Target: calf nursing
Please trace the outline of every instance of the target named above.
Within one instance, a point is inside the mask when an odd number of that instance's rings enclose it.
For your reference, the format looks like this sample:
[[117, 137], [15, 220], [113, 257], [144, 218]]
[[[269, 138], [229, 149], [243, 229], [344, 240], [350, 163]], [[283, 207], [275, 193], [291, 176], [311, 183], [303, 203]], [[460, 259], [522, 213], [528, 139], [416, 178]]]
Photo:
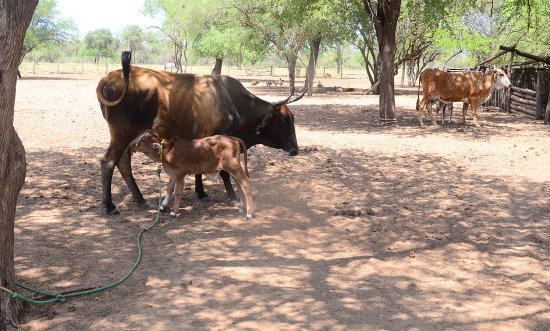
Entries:
[[[178, 211], [186, 179], [189, 175], [205, 173], [208, 177], [216, 177], [221, 170], [228, 172], [233, 178], [237, 184], [242, 209], [246, 208], [246, 218], [251, 220], [254, 209], [247, 166], [247, 151], [246, 146], [242, 139], [223, 135], [217, 135], [195, 140], [173, 139], [165, 141], [153, 132], [149, 132], [132, 148], [136, 150], [142, 152], [156, 162], [162, 162], [163, 168], [170, 177], [170, 181], [167, 188], [167, 194], [162, 203], [162, 208], [167, 206], [173, 193], [174, 195], [174, 202], [169, 218], [175, 217]], [[244, 155], [244, 172], [241, 166], [240, 157], [241, 151]]]

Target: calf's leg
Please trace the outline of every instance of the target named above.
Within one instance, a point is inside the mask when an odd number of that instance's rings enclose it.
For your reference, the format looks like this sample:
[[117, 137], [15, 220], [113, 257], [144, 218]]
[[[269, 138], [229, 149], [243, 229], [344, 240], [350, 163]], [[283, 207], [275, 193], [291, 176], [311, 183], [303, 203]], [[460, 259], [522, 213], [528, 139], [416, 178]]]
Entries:
[[185, 183], [187, 177], [183, 178], [179, 177], [181, 178], [178, 178], [174, 179], [175, 183], [174, 190], [174, 201], [172, 210], [171, 210], [169, 218], [171, 219], [175, 218], [177, 213], [179, 209], [180, 204]]
[[161, 211], [164, 211], [164, 208], [167, 206], [174, 191], [175, 182], [174, 181], [171, 177], [170, 180], [167, 186], [166, 195], [165, 199], [162, 202], [160, 208]]
[[241, 200], [241, 204], [242, 204], [241, 208], [246, 210], [246, 219], [252, 219], [255, 207], [253, 202], [250, 181], [240, 166], [238, 167], [241, 168], [235, 171], [232, 171], [232, 175], [236, 182], [239, 187], [239, 193]]

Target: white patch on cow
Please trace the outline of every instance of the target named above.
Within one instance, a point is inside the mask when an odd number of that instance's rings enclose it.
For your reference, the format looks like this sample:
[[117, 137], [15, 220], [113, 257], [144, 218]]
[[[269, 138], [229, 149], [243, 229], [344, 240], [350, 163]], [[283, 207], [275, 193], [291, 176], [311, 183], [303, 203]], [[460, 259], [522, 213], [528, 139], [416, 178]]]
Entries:
[[195, 122], [192, 126], [192, 132], [193, 136], [197, 136], [197, 135], [199, 131], [199, 124]]
[[132, 141], [128, 146], [134, 147], [134, 146], [138, 144], [141, 140], [148, 132], [149, 131], [144, 131], [146, 132], [141, 133], [138, 137], [133, 140]]
[[206, 179], [210, 181], [215, 181], [217, 180], [219, 176], [219, 172], [216, 172], [212, 173], [206, 173], [205, 176], [206, 174]]
[[189, 175], [187, 175], [184, 177], [183, 184], [185, 185], [189, 177]]
[[163, 207], [167, 206], [169, 202], [169, 196], [167, 195], [162, 202], [161, 206], [161, 210], [165, 210], [164, 209]]
[[231, 123], [233, 120], [233, 115], [232, 114], [228, 114], [228, 118]]

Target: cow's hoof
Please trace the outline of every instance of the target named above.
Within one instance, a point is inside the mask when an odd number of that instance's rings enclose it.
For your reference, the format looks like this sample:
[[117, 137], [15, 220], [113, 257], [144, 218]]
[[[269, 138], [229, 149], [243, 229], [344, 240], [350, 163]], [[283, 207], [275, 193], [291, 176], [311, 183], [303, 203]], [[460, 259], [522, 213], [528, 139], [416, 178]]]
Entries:
[[196, 192], [198, 199], [202, 200], [203, 199], [207, 198], [209, 196], [204, 192]]
[[143, 210], [147, 210], [150, 209], [148, 204], [144, 199], [143, 202], [138, 202], [138, 207]]
[[250, 220], [254, 217], [252, 215], [248, 214], [246, 216], [246, 220]]
[[111, 206], [107, 206], [105, 207], [105, 211], [107, 215], [118, 215], [120, 214], [116, 207], [117, 206], [112, 205]]
[[173, 212], [171, 212], [169, 216], [169, 220], [174, 220], [172, 219], [176, 218], [176, 214]]

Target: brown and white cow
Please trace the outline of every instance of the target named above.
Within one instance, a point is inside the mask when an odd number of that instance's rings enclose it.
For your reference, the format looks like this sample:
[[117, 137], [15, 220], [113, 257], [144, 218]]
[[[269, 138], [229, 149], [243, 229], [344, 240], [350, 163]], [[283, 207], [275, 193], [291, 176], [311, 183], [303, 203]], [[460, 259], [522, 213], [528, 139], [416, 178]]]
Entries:
[[[178, 211], [186, 179], [190, 175], [205, 173], [209, 179], [216, 179], [220, 171], [224, 170], [230, 174], [238, 185], [241, 204], [241, 211], [246, 207], [246, 218], [251, 220], [254, 208], [247, 165], [247, 149], [243, 139], [222, 135], [209, 136], [205, 138], [192, 140], [180, 139], [170, 139], [165, 141], [152, 131], [143, 136], [132, 148], [141, 152], [156, 162], [161, 162], [164, 169], [171, 178], [167, 188], [167, 194], [161, 205], [161, 210], [168, 205], [173, 193], [174, 201], [169, 218], [174, 218]], [[241, 151], [244, 155], [244, 172], [240, 162]]]
[[[418, 106], [420, 125], [423, 125], [422, 118], [422, 109], [429, 103], [437, 99], [446, 104], [454, 102], [464, 102], [463, 106], [462, 123], [465, 124], [465, 115], [468, 108], [468, 103], [471, 107], [475, 126], [479, 128], [476, 112], [478, 106], [486, 101], [490, 98], [492, 91], [511, 86], [510, 81], [502, 69], [495, 69], [489, 70], [485, 73], [477, 71], [464, 73], [448, 73], [438, 69], [425, 69], [420, 76], [420, 80], [423, 91], [423, 97]], [[433, 123], [436, 124], [430, 107], [428, 107], [428, 112]]]

